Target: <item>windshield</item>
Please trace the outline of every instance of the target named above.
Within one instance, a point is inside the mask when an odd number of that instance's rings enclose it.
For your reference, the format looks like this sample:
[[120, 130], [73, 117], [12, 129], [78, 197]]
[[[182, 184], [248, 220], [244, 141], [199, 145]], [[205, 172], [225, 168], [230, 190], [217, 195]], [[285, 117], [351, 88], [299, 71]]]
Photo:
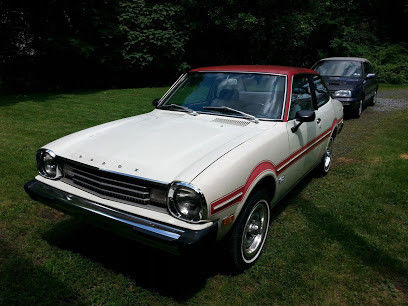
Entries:
[[187, 107], [191, 110], [201, 113], [208, 113], [220, 115], [221, 112], [228, 115], [241, 116], [240, 114], [232, 112], [228, 114], [226, 107], [260, 118], [271, 119], [281, 119], [285, 93], [286, 79], [284, 76], [270, 75], [269, 74], [214, 72], [203, 73], [199, 72], [188, 73], [186, 77], [168, 97], [162, 107], [168, 106], [174, 104]]
[[314, 69], [318, 73], [323, 76], [339, 76], [354, 77], [358, 78], [362, 76], [362, 71], [361, 62], [356, 61], [338, 60], [329, 60], [325, 61], [322, 61], [317, 64]]

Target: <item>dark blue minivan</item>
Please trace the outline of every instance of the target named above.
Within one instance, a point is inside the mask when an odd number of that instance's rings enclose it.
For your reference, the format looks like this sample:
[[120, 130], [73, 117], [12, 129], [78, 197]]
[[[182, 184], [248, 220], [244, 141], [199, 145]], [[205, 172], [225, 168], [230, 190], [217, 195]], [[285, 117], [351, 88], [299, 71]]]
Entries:
[[351, 57], [334, 57], [323, 59], [317, 62], [312, 68], [322, 76], [327, 86], [333, 97], [343, 103], [344, 111], [356, 117], [360, 117], [361, 114], [365, 105], [372, 105], [375, 103], [375, 99], [378, 89], [378, 81], [373, 66], [367, 59]]

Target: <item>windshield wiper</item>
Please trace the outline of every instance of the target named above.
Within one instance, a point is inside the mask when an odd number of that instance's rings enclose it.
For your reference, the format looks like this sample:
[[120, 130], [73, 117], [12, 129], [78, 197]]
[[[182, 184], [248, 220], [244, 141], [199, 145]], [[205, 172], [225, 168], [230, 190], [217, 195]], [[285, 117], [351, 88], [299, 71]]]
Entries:
[[203, 109], [219, 111], [219, 112], [236, 113], [242, 115], [244, 118], [249, 120], [255, 123], [259, 123], [259, 119], [254, 116], [244, 112], [228, 107], [224, 106], [217, 107], [213, 106], [206, 106], [208, 107], [203, 107]]
[[177, 109], [183, 110], [192, 115], [195, 116], [197, 115], [197, 112], [185, 106], [180, 105], [176, 104], [166, 104], [158, 107], [159, 109], [174, 108], [179, 108]]

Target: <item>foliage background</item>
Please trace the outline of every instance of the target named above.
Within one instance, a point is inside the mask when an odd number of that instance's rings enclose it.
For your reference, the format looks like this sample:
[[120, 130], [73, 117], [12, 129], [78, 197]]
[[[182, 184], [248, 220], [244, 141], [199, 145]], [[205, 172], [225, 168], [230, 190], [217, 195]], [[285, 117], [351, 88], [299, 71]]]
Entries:
[[296, 0], [279, 1], [275, 0], [209, 0], [205, 1], [185, 0], [162, 1], [140, 0], [43, 0], [34, 1], [3, 0], [0, 4], [0, 90], [5, 91], [40, 90], [48, 89], [138, 87], [167, 84], [175, 79], [178, 73], [197, 66], [224, 64], [275, 64], [299, 66], [310, 66], [320, 58], [328, 56], [361, 56], [370, 59], [378, 69], [380, 81], [388, 83], [408, 83], [408, 77], [408, 3], [404, 0], [347, 0], [343, 1], [327, 0], [316, 1]]

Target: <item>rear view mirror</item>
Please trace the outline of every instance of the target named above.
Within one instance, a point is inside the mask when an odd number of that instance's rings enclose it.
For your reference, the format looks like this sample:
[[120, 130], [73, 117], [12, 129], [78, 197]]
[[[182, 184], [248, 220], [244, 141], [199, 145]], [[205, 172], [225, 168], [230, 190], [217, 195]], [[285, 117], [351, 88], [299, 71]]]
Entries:
[[293, 133], [297, 131], [300, 126], [303, 122], [312, 122], [314, 121], [316, 116], [314, 111], [308, 110], [301, 110], [296, 113], [296, 115], [295, 119], [300, 122], [291, 128], [291, 129]]

